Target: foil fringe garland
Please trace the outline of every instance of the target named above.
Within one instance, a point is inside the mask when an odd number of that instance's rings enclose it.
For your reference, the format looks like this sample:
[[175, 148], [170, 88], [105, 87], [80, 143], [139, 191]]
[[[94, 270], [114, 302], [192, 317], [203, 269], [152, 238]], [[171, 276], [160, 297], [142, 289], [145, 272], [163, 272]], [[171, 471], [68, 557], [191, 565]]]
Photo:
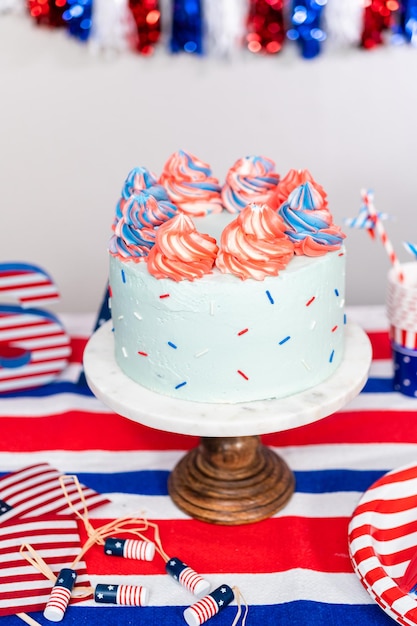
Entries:
[[115, 1], [103, 0], [94, 0], [92, 8], [92, 27], [89, 42], [90, 49], [94, 53], [104, 53], [110, 55], [127, 51], [127, 50], [136, 48], [137, 34], [134, 18], [128, 4], [128, 0], [119, 0]]
[[172, 53], [185, 52], [193, 54], [203, 54], [203, 25], [202, 6], [200, 0], [173, 0], [172, 28], [170, 42], [170, 49]]
[[283, 0], [251, 0], [247, 20], [247, 25], [246, 44], [249, 50], [255, 53], [262, 52], [272, 54], [279, 52], [283, 45], [285, 38], [285, 34], [283, 8], [284, 3]]
[[369, 50], [383, 44], [417, 46], [417, 0], [24, 0], [0, 0], [0, 15], [15, 14], [28, 14], [40, 26], [66, 29], [70, 35], [82, 42], [88, 41], [91, 51], [109, 53], [134, 51], [142, 55], [151, 55], [159, 46], [173, 53], [184, 52], [199, 55], [206, 54], [221, 58], [231, 58], [237, 51], [247, 49], [251, 52], [274, 55], [290, 42], [294, 42], [304, 59], [316, 58], [322, 52], [323, 44], [328, 37], [328, 46], [360, 47]]
[[156, 45], [159, 40], [161, 32], [161, 13], [159, 7], [158, 0], [129, 0], [128, 5], [135, 23], [137, 32], [135, 47], [138, 52], [144, 55], [149, 55], [153, 53]]
[[321, 51], [321, 44], [326, 39], [326, 35], [321, 26], [321, 19], [323, 10], [327, 3], [327, 0], [293, 0], [291, 16], [291, 27], [287, 32], [287, 37], [297, 43], [301, 51], [302, 56], [307, 59], [311, 59], [319, 55]]

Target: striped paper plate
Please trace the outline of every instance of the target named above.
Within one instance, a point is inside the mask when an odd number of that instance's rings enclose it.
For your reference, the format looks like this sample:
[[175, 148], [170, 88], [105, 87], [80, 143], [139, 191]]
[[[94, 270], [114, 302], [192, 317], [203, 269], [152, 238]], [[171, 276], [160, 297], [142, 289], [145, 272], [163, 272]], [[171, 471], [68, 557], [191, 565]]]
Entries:
[[417, 597], [401, 589], [401, 580], [411, 559], [417, 550], [417, 465], [409, 465], [386, 474], [373, 484], [364, 494], [353, 514], [349, 527], [348, 537], [350, 557], [354, 569], [366, 590], [385, 612], [399, 623], [413, 626], [417, 626]]

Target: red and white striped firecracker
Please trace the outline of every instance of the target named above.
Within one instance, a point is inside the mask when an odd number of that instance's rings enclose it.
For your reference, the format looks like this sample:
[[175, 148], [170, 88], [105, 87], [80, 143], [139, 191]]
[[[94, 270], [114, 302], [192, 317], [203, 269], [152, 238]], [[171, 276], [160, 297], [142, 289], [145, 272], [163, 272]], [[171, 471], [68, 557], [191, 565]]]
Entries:
[[211, 586], [209, 582], [183, 562], [178, 557], [172, 557], [166, 563], [166, 569], [167, 573], [180, 583], [185, 588], [198, 597], [202, 597], [209, 592]]
[[149, 593], [148, 589], [142, 586], [103, 584], [98, 584], [95, 588], [94, 596], [95, 602], [99, 603], [123, 605], [126, 606], [146, 606], [148, 602]]
[[152, 561], [155, 554], [155, 544], [150, 541], [145, 541], [133, 539], [126, 539], [110, 537], [105, 540], [104, 549], [105, 554], [111, 556], [120, 556], [127, 559], [132, 559], [148, 561]]
[[189, 626], [199, 626], [218, 613], [234, 600], [234, 591], [227, 585], [222, 585], [211, 593], [186, 609], [183, 614], [185, 620]]
[[60, 572], [52, 589], [51, 594], [44, 610], [43, 616], [50, 621], [57, 622], [62, 621], [66, 611], [76, 579], [77, 575], [75, 571], [69, 568], [63, 568]]

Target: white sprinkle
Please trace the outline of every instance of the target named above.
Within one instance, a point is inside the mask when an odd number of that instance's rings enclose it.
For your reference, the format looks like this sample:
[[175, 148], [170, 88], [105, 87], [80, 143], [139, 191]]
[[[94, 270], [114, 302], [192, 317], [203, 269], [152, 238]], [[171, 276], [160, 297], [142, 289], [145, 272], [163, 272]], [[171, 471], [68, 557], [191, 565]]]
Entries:
[[208, 348], [204, 350], [195, 354], [194, 356], [197, 358], [198, 358], [208, 353], [209, 351], [209, 349]]
[[313, 330], [316, 326], [317, 323], [316, 320], [313, 320], [310, 325], [310, 329]]
[[301, 362], [306, 369], [306, 370], [311, 371], [311, 369], [307, 362], [304, 360], [301, 361]]
[[345, 304], [345, 299], [342, 299], [339, 304], [340, 308], [343, 308]]
[[110, 298], [109, 298], [108, 303], [108, 307], [111, 311], [112, 306], [112, 302]]
[[119, 315], [121, 316], [118, 316], [119, 321], [120, 320], [124, 319], [124, 315]]
[[210, 315], [214, 316], [214, 309], [215, 303], [214, 301], [210, 301]]
[[125, 358], [129, 357], [128, 356], [128, 354], [126, 349], [123, 345], [122, 349], [122, 353]]
[[135, 312], [134, 311], [134, 315], [138, 320], [142, 320], [143, 319], [141, 315], [139, 313]]

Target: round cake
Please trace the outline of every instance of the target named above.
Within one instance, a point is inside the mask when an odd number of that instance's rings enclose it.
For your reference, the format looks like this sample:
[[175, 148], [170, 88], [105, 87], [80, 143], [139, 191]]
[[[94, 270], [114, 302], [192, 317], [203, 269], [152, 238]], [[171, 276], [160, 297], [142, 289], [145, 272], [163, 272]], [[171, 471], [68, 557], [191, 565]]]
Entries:
[[229, 171], [223, 187], [212, 174], [210, 167], [189, 153], [180, 150], [169, 158], [159, 178], [144, 168], [136, 168], [127, 176], [117, 208], [110, 245], [110, 298], [116, 361], [126, 375], [139, 384], [158, 393], [190, 401], [216, 403], [234, 403], [283, 397], [301, 392], [322, 382], [334, 373], [343, 358], [345, 315], [344, 311], [345, 265], [344, 235], [334, 223], [328, 208], [326, 194], [307, 171], [291, 170], [282, 180], [275, 171], [273, 161], [264, 157], [246, 157], [237, 161]]

